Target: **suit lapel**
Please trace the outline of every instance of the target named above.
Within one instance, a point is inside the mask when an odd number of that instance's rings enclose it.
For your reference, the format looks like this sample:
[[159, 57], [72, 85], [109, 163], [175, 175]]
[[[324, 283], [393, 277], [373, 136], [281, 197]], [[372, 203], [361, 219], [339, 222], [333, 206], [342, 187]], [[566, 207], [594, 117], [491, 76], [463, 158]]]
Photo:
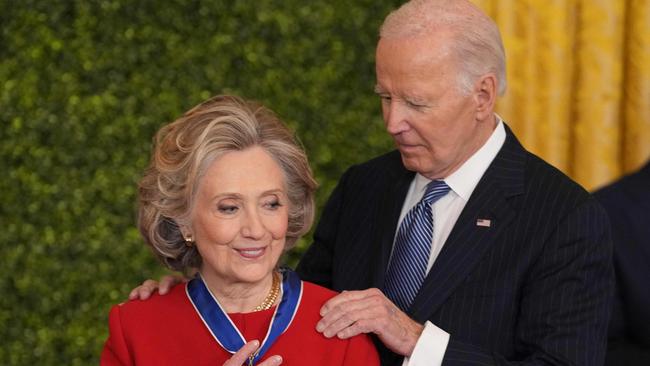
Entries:
[[[507, 126], [506, 127], [507, 136], [504, 145], [479, 182], [453, 228], [439, 255], [424, 282], [409, 311], [412, 317], [417, 321], [422, 322], [429, 318], [452, 293], [453, 291], [471, 272], [487, 250], [497, 241], [501, 233], [506, 229], [517, 213], [509, 205], [508, 198], [523, 192], [524, 168], [526, 153]], [[489, 220], [489, 227], [486, 222], [477, 220]]]
[[399, 166], [392, 170], [395, 174], [386, 178], [395, 183], [388, 184], [389, 188], [386, 192], [381, 192], [382, 198], [375, 242], [378, 243], [378, 250], [373, 251], [374, 259], [370, 262], [373, 264], [372, 287], [383, 288], [384, 277], [391, 253], [394, 238], [401, 210], [411, 182], [415, 174], [405, 169], [402, 164], [400, 155], [396, 152], [397, 160], [396, 165]]

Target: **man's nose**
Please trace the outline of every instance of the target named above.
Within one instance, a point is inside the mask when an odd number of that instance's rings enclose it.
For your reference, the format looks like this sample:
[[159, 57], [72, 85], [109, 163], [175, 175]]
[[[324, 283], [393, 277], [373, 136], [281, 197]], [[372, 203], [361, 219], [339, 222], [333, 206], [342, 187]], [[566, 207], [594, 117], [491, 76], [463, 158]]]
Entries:
[[386, 128], [388, 133], [392, 135], [396, 135], [408, 130], [409, 126], [407, 120], [407, 116], [406, 112], [401, 104], [393, 100], [389, 104], [384, 107], [384, 120]]

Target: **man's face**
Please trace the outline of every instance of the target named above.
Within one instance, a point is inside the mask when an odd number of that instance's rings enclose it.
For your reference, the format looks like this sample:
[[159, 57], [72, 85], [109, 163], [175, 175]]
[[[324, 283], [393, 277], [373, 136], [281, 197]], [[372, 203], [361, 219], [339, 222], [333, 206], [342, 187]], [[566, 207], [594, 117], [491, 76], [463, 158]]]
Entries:
[[482, 123], [477, 118], [476, 112], [478, 100], [474, 91], [467, 93], [461, 92], [458, 85], [458, 71], [456, 60], [445, 45], [450, 39], [444, 33], [436, 36], [428, 36], [380, 39], [376, 52], [376, 71], [377, 81], [376, 92], [381, 97], [383, 116], [387, 130], [393, 138], [406, 168], [419, 173], [431, 179], [445, 178], [463, 164], [489, 137], [494, 125], [486, 128], [487, 123]]

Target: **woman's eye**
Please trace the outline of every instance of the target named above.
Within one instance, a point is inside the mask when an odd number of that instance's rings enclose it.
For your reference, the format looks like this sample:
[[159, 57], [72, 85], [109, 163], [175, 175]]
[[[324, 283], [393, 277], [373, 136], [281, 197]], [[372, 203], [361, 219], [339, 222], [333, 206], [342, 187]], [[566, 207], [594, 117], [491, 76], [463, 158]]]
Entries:
[[278, 201], [280, 200], [273, 200], [275, 201], [270, 201], [266, 203], [265, 202], [265, 207], [269, 208], [267, 209], [275, 210], [282, 206], [282, 204]]
[[229, 205], [220, 205], [218, 206], [218, 210], [220, 213], [227, 214], [233, 214], [237, 212], [238, 208], [237, 206]]

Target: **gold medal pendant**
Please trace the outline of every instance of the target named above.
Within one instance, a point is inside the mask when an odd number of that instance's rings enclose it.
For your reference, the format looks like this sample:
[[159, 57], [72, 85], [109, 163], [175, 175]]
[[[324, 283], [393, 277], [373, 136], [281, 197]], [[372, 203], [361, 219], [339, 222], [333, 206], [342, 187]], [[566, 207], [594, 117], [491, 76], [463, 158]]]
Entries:
[[256, 351], [248, 357], [248, 366], [253, 366], [254, 364], [254, 360], [255, 358], [258, 354], [259, 350], [257, 351]]
[[[270, 310], [280, 298], [278, 306], [274, 311], [264, 340], [260, 342], [259, 348], [243, 360], [243, 364], [252, 366], [258, 364], [260, 360], [278, 339], [289, 327], [299, 307], [303, 289], [302, 282], [296, 273], [283, 269], [281, 273], [274, 271], [270, 290], [263, 302], [252, 311], [259, 311]], [[246, 345], [246, 341], [216, 298], [209, 290], [204, 280], [199, 274], [187, 284], [186, 293], [198, 315], [219, 345], [232, 355]]]

